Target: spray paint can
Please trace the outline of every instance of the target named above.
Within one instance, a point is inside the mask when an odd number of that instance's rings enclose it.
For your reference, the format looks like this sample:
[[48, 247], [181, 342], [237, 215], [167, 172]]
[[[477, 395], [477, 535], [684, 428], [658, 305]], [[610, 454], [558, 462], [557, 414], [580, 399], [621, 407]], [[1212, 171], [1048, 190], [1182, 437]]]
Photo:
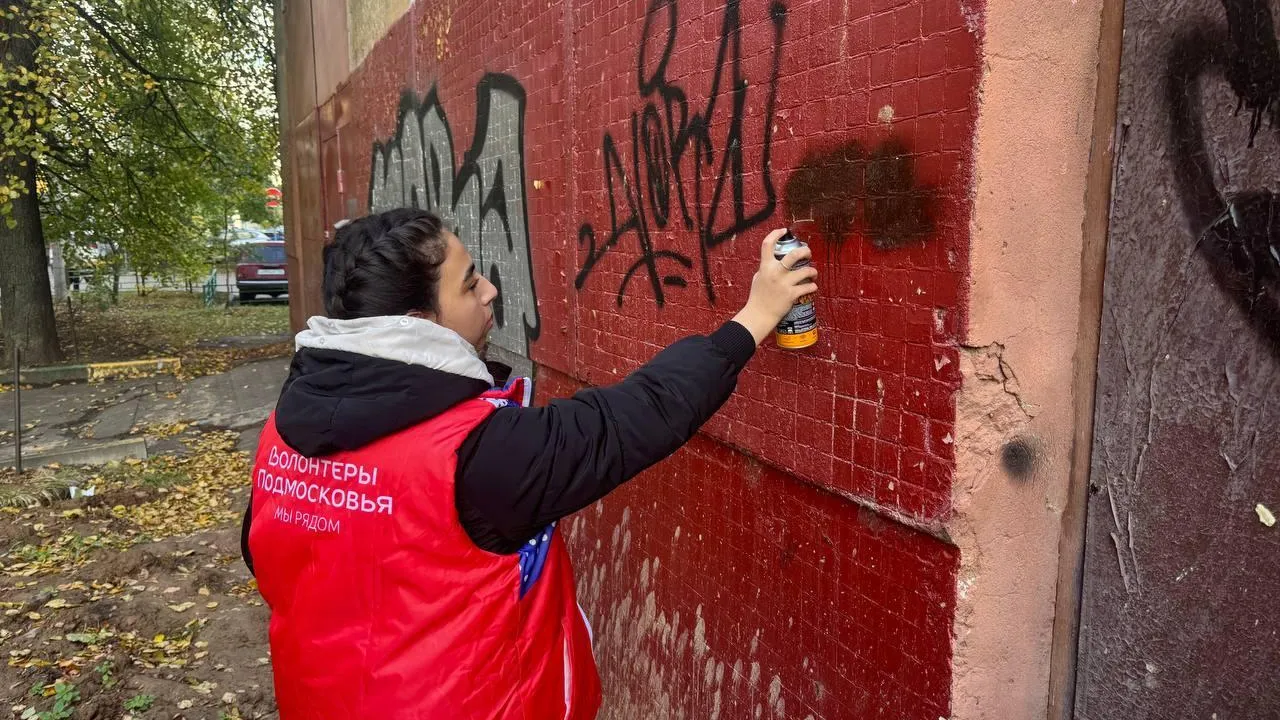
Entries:
[[[802, 349], [814, 345], [818, 339], [816, 312], [813, 294], [800, 297], [776, 328], [775, 336], [778, 347], [786, 349]], [[808, 246], [789, 231], [776, 244], [774, 254], [775, 258], [780, 261], [790, 252]], [[794, 271], [806, 267], [811, 263], [806, 259], [798, 262], [790, 269]]]

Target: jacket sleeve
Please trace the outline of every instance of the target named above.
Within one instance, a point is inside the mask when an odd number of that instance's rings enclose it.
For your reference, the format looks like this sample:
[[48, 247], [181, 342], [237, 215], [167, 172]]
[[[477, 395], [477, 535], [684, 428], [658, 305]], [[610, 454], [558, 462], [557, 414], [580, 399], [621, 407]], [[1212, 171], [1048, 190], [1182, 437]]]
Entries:
[[251, 575], [255, 575], [251, 553], [250, 553], [248, 541], [252, 517], [252, 489], [251, 487], [246, 508], [242, 516], [241, 531], [241, 545], [242, 557], [245, 564]]
[[616, 385], [582, 390], [570, 398], [553, 400], [543, 408], [500, 408], [472, 432], [460, 448], [455, 492], [460, 521], [478, 547], [495, 552], [511, 553], [549, 524], [589, 505], [684, 445], [721, 406], [734, 391], [738, 374], [755, 351], [755, 341], [745, 327], [730, 321], [710, 336], [693, 336], [676, 342]]

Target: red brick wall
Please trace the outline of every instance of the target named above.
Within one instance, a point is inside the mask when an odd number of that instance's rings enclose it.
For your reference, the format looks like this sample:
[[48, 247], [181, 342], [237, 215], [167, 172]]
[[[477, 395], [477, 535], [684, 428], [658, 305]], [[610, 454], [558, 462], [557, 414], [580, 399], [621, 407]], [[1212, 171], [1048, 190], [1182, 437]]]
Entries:
[[[764, 232], [789, 223], [813, 245], [822, 277], [819, 345], [798, 353], [763, 347], [744, 374], [735, 397], [688, 448], [569, 523], [583, 603], [596, 626], [608, 717], [856, 717], [935, 718], [949, 714], [951, 634], [957, 554], [939, 530], [950, 508], [957, 333], [965, 313], [971, 154], [981, 13], [965, 0], [873, 0], [620, 2], [475, 0], [446, 15], [435, 3], [417, 3], [352, 74], [331, 104], [335, 140], [325, 140], [325, 219], [411, 200], [414, 184], [434, 188], [430, 149], [451, 140], [460, 199], [444, 208], [475, 229], [472, 253], [494, 258], [507, 297], [502, 345], [537, 364], [540, 396], [569, 394], [582, 385], [613, 382], [683, 334], [713, 330], [744, 302]], [[447, 119], [417, 137], [423, 111]]]

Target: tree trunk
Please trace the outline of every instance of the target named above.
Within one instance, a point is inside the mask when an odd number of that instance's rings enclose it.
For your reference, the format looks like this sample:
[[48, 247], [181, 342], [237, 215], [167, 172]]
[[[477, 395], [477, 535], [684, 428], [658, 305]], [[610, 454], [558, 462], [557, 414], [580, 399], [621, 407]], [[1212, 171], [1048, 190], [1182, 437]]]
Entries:
[[6, 350], [10, 352], [15, 345], [21, 349], [26, 362], [33, 364], [57, 363], [63, 359], [58, 339], [48, 272], [47, 253], [44, 242], [38, 200], [36, 193], [34, 164], [28, 157], [26, 167], [20, 167], [18, 160], [0, 165], [0, 174], [11, 173], [21, 179], [26, 188], [24, 194], [13, 201], [13, 218], [17, 224], [12, 230], [0, 219], [0, 276], [0, 301], [3, 311], [3, 332]]
[[[25, 364], [47, 364], [61, 361], [63, 357], [57, 334], [48, 270], [47, 250], [44, 242], [36, 183], [36, 163], [28, 156], [19, 155], [0, 162], [0, 177], [17, 176], [23, 194], [13, 200], [12, 218], [17, 224], [12, 229], [0, 218], [0, 319], [7, 356], [16, 345], [22, 350]], [[0, 29], [9, 39], [4, 49], [6, 64], [16, 67], [34, 68], [35, 40], [14, 36], [14, 23], [25, 22], [24, 0], [17, 1], [19, 11], [0, 23]]]

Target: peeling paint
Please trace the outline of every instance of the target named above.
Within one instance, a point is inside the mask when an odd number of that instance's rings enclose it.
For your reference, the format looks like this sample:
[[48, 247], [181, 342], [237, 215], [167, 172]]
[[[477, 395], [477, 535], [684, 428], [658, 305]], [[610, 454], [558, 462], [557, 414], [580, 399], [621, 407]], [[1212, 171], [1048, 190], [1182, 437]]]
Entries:
[[982, 22], [982, 14], [981, 9], [970, 7], [968, 3], [962, 0], [959, 5], [959, 8], [964, 20], [966, 31], [977, 34], [980, 30]]
[[700, 657], [706, 654], [708, 647], [705, 636], [705, 623], [702, 614], [702, 606], [698, 605], [696, 612], [696, 624], [694, 636], [693, 650], [695, 657]]
[[[733, 656], [733, 648], [718, 648], [708, 629], [703, 604], [696, 605], [692, 628], [681, 626], [681, 613], [677, 609], [668, 616], [660, 606], [655, 586], [660, 560], [654, 556], [640, 561], [640, 582], [635, 591], [620, 594], [605, 609], [603, 622], [596, 620], [599, 630], [596, 647], [644, 648], [654, 642], [665, 648], [666, 661], [661, 665], [643, 652], [637, 656], [633, 672], [641, 673], [647, 692], [643, 698], [628, 694], [607, 703], [602, 716], [622, 719], [639, 717], [675, 720], [693, 720], [678, 710], [680, 699], [672, 696], [673, 687], [667, 682], [666, 671], [693, 663], [697, 685], [706, 695], [710, 717], [719, 720], [727, 707], [740, 707], [741, 701], [757, 691], [764, 669], [759, 661], [751, 661], [748, 684], [741, 683], [747, 658]], [[600, 607], [607, 568], [611, 575], [620, 576], [631, 545], [631, 514], [628, 507], [612, 530], [609, 556], [601, 557], [596, 550], [587, 558], [585, 580], [579, 587], [579, 596], [585, 606]], [[781, 674], [774, 673], [770, 682], [768, 708], [773, 718], [785, 717], [786, 702]], [[754, 655], [759, 646], [760, 630], [755, 629], [749, 651]], [[726, 663], [732, 663], [733, 682], [725, 684]]]
[[1013, 397], [1022, 411], [1030, 418], [1034, 418], [1036, 414], [1034, 406], [1024, 402], [1016, 374], [1004, 358], [1005, 345], [996, 341], [986, 346], [961, 346], [974, 359], [975, 371], [974, 376], [977, 380], [1000, 383], [1005, 393]]

